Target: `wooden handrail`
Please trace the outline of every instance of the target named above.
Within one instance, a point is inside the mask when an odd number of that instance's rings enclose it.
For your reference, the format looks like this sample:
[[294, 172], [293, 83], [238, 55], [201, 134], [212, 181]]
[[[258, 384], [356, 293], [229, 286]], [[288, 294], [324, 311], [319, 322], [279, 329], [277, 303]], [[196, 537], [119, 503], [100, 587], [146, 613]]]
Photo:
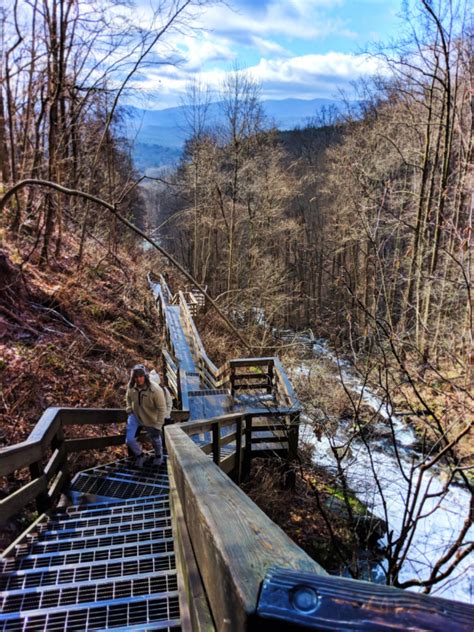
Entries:
[[[183, 512], [198, 566], [210, 605], [217, 630], [236, 630], [259, 629], [251, 626], [254, 621], [258, 600], [259, 589], [269, 568], [276, 565], [326, 576], [325, 571], [301, 549], [249, 499], [247, 495], [222, 471], [188, 435], [192, 431], [207, 428], [213, 423], [215, 428], [231, 422], [242, 423], [243, 415], [230, 415], [203, 422], [192, 422], [166, 427], [165, 433], [172, 476], [180, 503], [179, 511]], [[214, 438], [212, 451], [215, 459], [219, 453], [219, 445]]]
[[40, 460], [43, 456], [50, 443], [52, 438], [60, 427], [59, 408], [48, 408], [43, 414], [31, 432], [27, 440], [15, 445], [6, 447], [0, 449], [0, 476], [7, 476], [17, 469], [26, 467]]
[[[291, 411], [296, 412], [300, 410], [299, 402], [282, 366], [280, 360], [276, 357], [242, 358], [229, 360], [218, 369], [207, 354], [196, 326], [187, 300], [184, 293], [180, 291], [173, 297], [173, 301], [178, 298], [183, 325], [186, 331], [197, 368], [201, 379], [206, 388], [215, 389], [229, 389], [232, 395], [241, 390], [263, 390], [269, 393], [273, 392], [282, 412]], [[168, 344], [172, 353], [174, 352], [169, 325], [165, 316], [167, 301], [165, 294], [169, 298], [171, 294], [164, 278], [160, 274], [160, 281], [163, 285], [163, 289], [156, 293]], [[176, 378], [175, 396], [179, 399], [183, 410], [189, 411], [189, 403], [180, 401], [188, 394], [184, 380]], [[237, 371], [243, 368], [259, 368], [266, 367], [266, 370], [255, 374], [242, 374]], [[175, 377], [176, 369], [164, 353], [165, 363]], [[149, 273], [148, 278], [151, 286], [151, 278]], [[258, 381], [261, 376], [262, 380]]]
[[179, 292], [180, 303], [183, 319], [194, 348], [193, 350], [196, 356], [196, 360], [204, 362], [208, 369], [211, 375], [215, 376], [215, 379], [217, 379], [218, 370], [214, 363], [208, 357], [197, 329], [185, 298], [183, 292]]
[[[165, 301], [169, 304], [171, 304], [173, 299], [173, 296], [169, 287], [165, 279], [161, 273], [159, 276], [160, 282], [160, 286], [162, 289], [164, 296]], [[150, 275], [150, 274], [148, 274], [148, 278], [149, 284], [151, 280]]]
[[299, 403], [295, 392], [289, 380], [279, 359], [274, 357], [274, 365], [275, 377], [281, 386], [286, 397], [286, 404], [289, 406], [296, 406], [299, 410]]
[[[29, 482], [0, 501], [0, 524], [5, 524], [8, 519], [22, 511], [29, 502], [36, 500], [40, 513], [48, 509], [69, 480], [67, 461], [67, 454], [78, 450], [91, 449], [99, 449], [112, 445], [122, 445], [125, 441], [125, 434], [69, 439], [64, 438], [63, 427], [71, 425], [108, 425], [126, 422], [127, 416], [124, 409], [85, 409], [52, 407], [45, 411], [26, 440], [18, 444], [0, 449], [0, 476], [9, 476], [17, 470], [29, 467], [31, 478]], [[51, 451], [48, 462], [44, 462]]]
[[[78, 425], [94, 425], [99, 426], [121, 424], [125, 424], [127, 417], [126, 411], [121, 409], [61, 408], [48, 408], [43, 414], [26, 440], [18, 444], [0, 449], [0, 476], [7, 476], [18, 470], [29, 466], [32, 480], [19, 489], [0, 501], [0, 524], [5, 523], [8, 519], [22, 510], [27, 503], [36, 499], [40, 510], [45, 511], [68, 481], [67, 454], [77, 451], [104, 448], [111, 446], [122, 445], [126, 442], [124, 433], [107, 435], [98, 437], [82, 437], [68, 438], [64, 437], [63, 429], [67, 426]], [[240, 432], [233, 437], [236, 442], [238, 455], [225, 459], [220, 463], [227, 472], [237, 468], [239, 481], [242, 472], [241, 465], [243, 450], [244, 417], [240, 412], [208, 420], [187, 422], [180, 425], [187, 433], [212, 431], [215, 445], [224, 446], [230, 442], [229, 437], [221, 438], [221, 430], [236, 423], [240, 424]], [[182, 411], [174, 411], [173, 416], [177, 419], [183, 419]], [[184, 393], [183, 404], [187, 403], [187, 393]], [[48, 461], [44, 463], [50, 451], [51, 455]], [[218, 454], [216, 447], [214, 454]]]

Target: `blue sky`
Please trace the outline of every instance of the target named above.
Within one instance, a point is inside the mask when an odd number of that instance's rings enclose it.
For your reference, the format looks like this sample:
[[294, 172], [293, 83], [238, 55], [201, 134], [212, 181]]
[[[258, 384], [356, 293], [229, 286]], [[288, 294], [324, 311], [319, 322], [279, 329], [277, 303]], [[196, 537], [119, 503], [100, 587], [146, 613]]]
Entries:
[[[156, 109], [178, 105], [188, 83], [198, 77], [202, 83], [210, 85], [217, 95], [225, 74], [234, 67], [245, 69], [261, 84], [262, 99], [281, 99], [291, 97], [310, 99], [320, 97], [337, 98], [340, 90], [349, 91], [351, 81], [374, 73], [377, 68], [376, 59], [362, 52], [374, 42], [387, 42], [400, 32], [403, 0], [235, 0], [228, 5], [219, 4], [205, 8], [194, 14], [190, 23], [196, 28], [182, 28], [169, 34], [154, 50], [155, 60], [161, 60], [172, 51], [178, 51], [180, 58], [175, 65], [149, 64], [132, 83], [140, 95], [141, 106]], [[144, 19], [150, 14], [152, 1], [140, 0], [135, 14]]]

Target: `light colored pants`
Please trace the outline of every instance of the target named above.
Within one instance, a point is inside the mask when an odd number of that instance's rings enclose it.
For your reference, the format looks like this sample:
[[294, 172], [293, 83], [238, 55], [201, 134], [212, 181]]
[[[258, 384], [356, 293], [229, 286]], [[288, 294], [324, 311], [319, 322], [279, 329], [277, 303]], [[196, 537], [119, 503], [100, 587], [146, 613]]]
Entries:
[[[128, 415], [126, 430], [126, 443], [134, 455], [135, 456], [140, 456], [142, 452], [141, 446], [137, 441], [136, 436], [138, 428], [142, 426], [134, 413]], [[155, 428], [143, 426], [151, 441], [155, 451], [156, 457], [161, 458], [162, 456], [162, 441], [161, 430]]]

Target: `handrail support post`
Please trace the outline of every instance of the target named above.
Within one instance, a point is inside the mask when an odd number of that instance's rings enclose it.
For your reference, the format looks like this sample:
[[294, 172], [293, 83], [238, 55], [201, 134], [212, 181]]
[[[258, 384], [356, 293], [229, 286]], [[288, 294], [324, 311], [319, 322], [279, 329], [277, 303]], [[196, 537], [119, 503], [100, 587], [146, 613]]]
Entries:
[[285, 475], [285, 486], [289, 489], [294, 489], [296, 484], [296, 474], [294, 468], [294, 462], [296, 461], [298, 454], [299, 423], [300, 413], [299, 412], [290, 414], [287, 418], [288, 453], [288, 457]]
[[253, 419], [252, 415], [245, 415], [245, 447], [243, 456], [242, 473], [242, 479], [245, 480], [249, 477], [250, 474], [252, 453], [252, 423]]
[[242, 476], [242, 438], [243, 426], [245, 418], [241, 416], [236, 422], [236, 459], [234, 479], [238, 486], [241, 482]]
[[214, 422], [212, 425], [212, 446], [213, 460], [216, 465], [220, 467], [221, 453], [220, 427], [218, 422]]
[[[36, 505], [38, 513], [39, 514], [45, 513], [51, 506], [51, 500], [46, 490], [36, 496]], [[31, 479], [32, 481], [39, 478], [44, 475], [43, 467], [41, 461], [30, 464], [29, 468]]]

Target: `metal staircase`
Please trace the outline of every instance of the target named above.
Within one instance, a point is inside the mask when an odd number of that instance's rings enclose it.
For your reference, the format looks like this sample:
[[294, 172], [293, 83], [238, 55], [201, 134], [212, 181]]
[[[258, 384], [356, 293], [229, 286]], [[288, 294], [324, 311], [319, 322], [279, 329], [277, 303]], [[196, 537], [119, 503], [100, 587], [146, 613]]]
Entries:
[[129, 458], [79, 473], [73, 480], [69, 494], [74, 504], [44, 517], [27, 532], [3, 561], [0, 579], [0, 630], [12, 632], [40, 630], [56, 631], [113, 630], [169, 630], [175, 632], [181, 629], [178, 586], [169, 500], [169, 486], [166, 462], [158, 469], [147, 466], [137, 469]]
[[[0, 527], [35, 501], [40, 516], [0, 557], [0, 632], [50, 632], [182, 630], [276, 631], [289, 629], [348, 630], [424, 629], [471, 632], [473, 619], [471, 606], [347, 579], [332, 578], [272, 522], [236, 485], [250, 476], [253, 457], [282, 455], [285, 464], [295, 458], [298, 444], [299, 403], [278, 357], [233, 359], [218, 370], [207, 356], [183, 293], [179, 292], [179, 306], [171, 302], [169, 287], [152, 284], [164, 324], [169, 351], [163, 350], [165, 380], [180, 405], [174, 412], [176, 423], [168, 427], [165, 434], [169, 456], [159, 468], [149, 463], [139, 469], [131, 459], [123, 459], [78, 473], [69, 485], [69, 453], [123, 445], [126, 435], [117, 433], [117, 424], [125, 424], [127, 417], [124, 409], [48, 408], [24, 442], [0, 449], [0, 477], [13, 477], [28, 467], [31, 479], [0, 500]], [[110, 430], [103, 436], [68, 436], [68, 427], [91, 425]], [[52, 510], [65, 488], [70, 506]], [[291, 483], [293, 473], [288, 467], [281, 482]]]

